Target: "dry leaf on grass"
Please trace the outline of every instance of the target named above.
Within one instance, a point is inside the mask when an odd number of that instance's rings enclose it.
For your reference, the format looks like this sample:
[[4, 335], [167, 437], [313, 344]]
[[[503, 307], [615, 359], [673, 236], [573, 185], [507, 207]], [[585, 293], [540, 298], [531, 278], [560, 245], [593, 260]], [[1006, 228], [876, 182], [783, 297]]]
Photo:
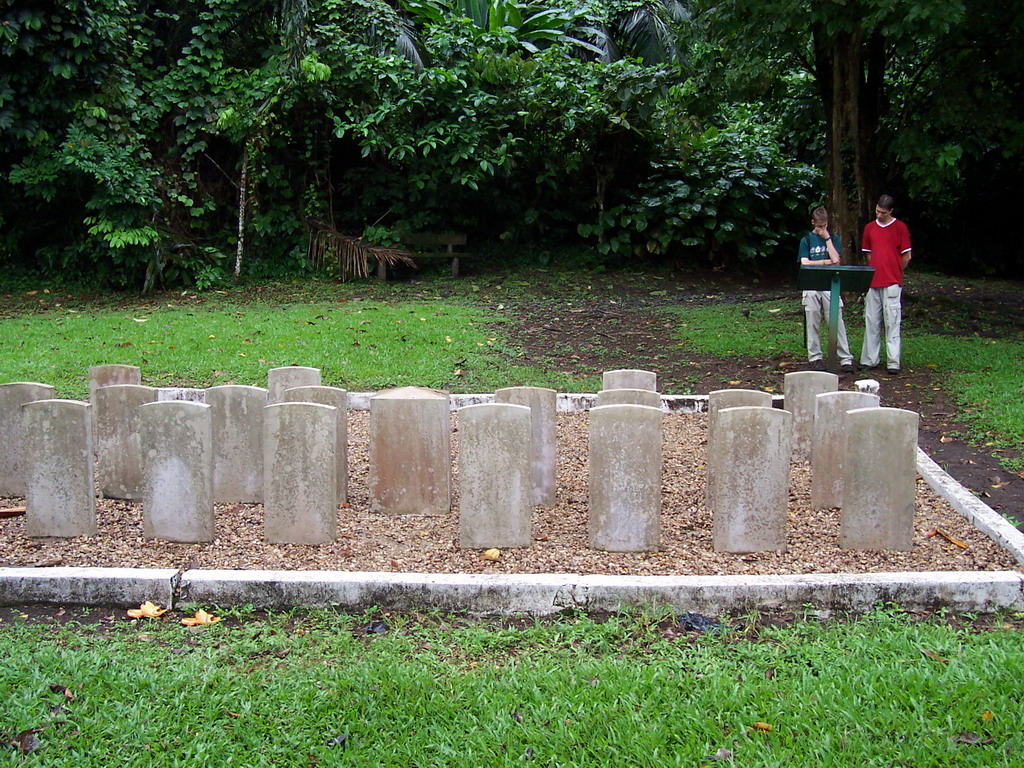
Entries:
[[137, 609], [129, 609], [126, 614], [132, 618], [156, 618], [166, 613], [167, 608], [161, 608], [150, 601], [146, 601]]
[[774, 729], [772, 725], [768, 723], [762, 721], [758, 721], [752, 724], [752, 728], [757, 731], [764, 732], [772, 732]]
[[220, 618], [208, 613], [200, 608], [196, 613], [194, 617], [186, 617], [181, 620], [181, 624], [188, 627], [210, 625], [220, 620]]

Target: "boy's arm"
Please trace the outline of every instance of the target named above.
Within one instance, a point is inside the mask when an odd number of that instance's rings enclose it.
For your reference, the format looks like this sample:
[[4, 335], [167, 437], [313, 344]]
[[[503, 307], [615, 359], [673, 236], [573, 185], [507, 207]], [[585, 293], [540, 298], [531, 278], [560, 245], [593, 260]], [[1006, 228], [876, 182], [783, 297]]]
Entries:
[[826, 239], [826, 248], [832, 264], [839, 264], [841, 259], [839, 248], [837, 247], [838, 241], [838, 235], [832, 235]]

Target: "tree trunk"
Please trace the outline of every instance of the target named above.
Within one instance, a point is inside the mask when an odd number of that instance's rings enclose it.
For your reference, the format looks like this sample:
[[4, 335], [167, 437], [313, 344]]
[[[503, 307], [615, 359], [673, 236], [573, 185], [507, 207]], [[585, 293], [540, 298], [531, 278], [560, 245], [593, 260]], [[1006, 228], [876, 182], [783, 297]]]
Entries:
[[247, 225], [248, 191], [247, 181], [249, 152], [249, 145], [247, 141], [242, 158], [239, 188], [238, 219], [236, 254], [234, 269], [234, 281], [239, 280], [245, 247], [245, 233]]
[[828, 36], [821, 27], [813, 29], [816, 80], [826, 113], [827, 171], [827, 204], [841, 236], [847, 263], [863, 263], [859, 243], [860, 232], [872, 216], [872, 203], [880, 193], [877, 151], [877, 139], [884, 91], [885, 39], [875, 32], [868, 40], [860, 27]]

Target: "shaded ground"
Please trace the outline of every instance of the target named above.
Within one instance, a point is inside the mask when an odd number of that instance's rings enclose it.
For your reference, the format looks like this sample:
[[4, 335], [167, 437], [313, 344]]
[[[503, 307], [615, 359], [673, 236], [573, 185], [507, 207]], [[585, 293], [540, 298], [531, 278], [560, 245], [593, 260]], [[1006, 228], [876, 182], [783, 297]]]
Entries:
[[[662, 392], [703, 394], [719, 388], [738, 387], [759, 389], [770, 387], [781, 394], [785, 373], [806, 369], [806, 358], [785, 353], [762, 359], [724, 359], [696, 356], [681, 347], [672, 325], [658, 310], [667, 306], [757, 302], [791, 297], [794, 334], [802, 334], [802, 313], [790, 276], [743, 282], [719, 275], [659, 276], [609, 273], [591, 277], [584, 276], [574, 292], [556, 283], [535, 297], [516, 301], [520, 322], [504, 328], [526, 351], [525, 362], [577, 374], [621, 368], [639, 368], [657, 371]], [[1021, 454], [1006, 451], [994, 456], [991, 450], [970, 445], [954, 435], [971, 432], [960, 417], [958, 406], [943, 388], [943, 373], [909, 358], [898, 377], [889, 377], [884, 370], [842, 376], [841, 388], [851, 388], [855, 379], [870, 377], [881, 381], [883, 405], [908, 409], [920, 413], [920, 445], [942, 467], [997, 511], [1024, 527], [1024, 477], [1002, 467], [997, 456], [1013, 457]], [[969, 288], [949, 288], [950, 282], [918, 274], [904, 288], [904, 335], [922, 332], [969, 336], [1019, 336], [1024, 330], [1019, 286], [998, 282], [979, 284]], [[848, 325], [860, 322], [861, 307], [851, 301], [845, 311]]]

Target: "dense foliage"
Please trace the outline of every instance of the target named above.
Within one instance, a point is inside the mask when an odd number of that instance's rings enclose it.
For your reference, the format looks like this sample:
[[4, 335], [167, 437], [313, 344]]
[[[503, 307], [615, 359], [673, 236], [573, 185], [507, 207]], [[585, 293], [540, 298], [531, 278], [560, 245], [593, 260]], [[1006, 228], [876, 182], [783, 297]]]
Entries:
[[[817, 106], [813, 47], [823, 34], [795, 0], [718, 6], [708, 11], [673, 0], [278, 0], [148, 0], [70, 0], [60, 3], [38, 1], [7, 5], [0, 26], [0, 259], [5, 266], [134, 286], [183, 283], [211, 286], [237, 272], [259, 276], [303, 269], [310, 239], [360, 235], [387, 244], [399, 231], [467, 231], [477, 251], [495, 242], [542, 248], [582, 245], [608, 261], [665, 260], [752, 266], [788, 257], [809, 206], [825, 198], [830, 115]], [[986, 254], [963, 253], [969, 229], [955, 211], [989, 206], [1009, 189], [1024, 156], [1020, 104], [1020, 18], [995, 23], [995, 9], [944, 2], [939, 11], [905, 0], [898, 29], [883, 29], [892, 45], [870, 158], [878, 183], [908, 203], [901, 211], [936, 261], [1013, 273], [1023, 263], [1008, 241]], [[875, 3], [864, 0], [844, 10], [847, 26], [859, 23], [858, 8], [876, 26]], [[988, 45], [994, 34], [1008, 44]]]

